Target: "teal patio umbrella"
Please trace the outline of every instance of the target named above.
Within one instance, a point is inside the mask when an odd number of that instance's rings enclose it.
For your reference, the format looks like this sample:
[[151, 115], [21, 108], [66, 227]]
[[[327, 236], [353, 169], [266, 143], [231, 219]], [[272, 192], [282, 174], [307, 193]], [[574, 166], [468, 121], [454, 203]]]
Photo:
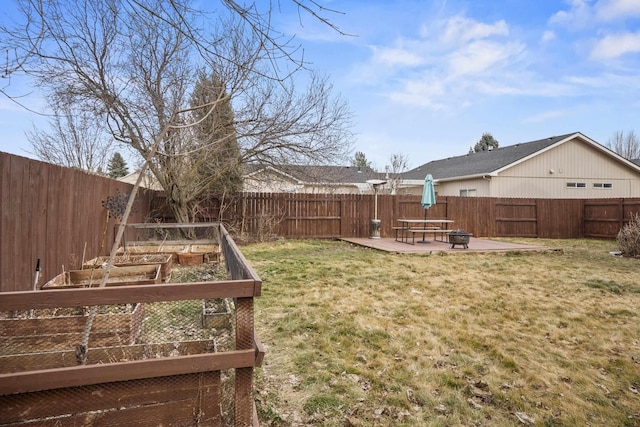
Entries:
[[[436, 204], [434, 185], [432, 175], [428, 174], [425, 178], [422, 197], [421, 202], [422, 207], [425, 209], [425, 221], [427, 218], [427, 210], [432, 206]], [[429, 243], [425, 238], [425, 234], [423, 234], [423, 240], [419, 241], [419, 243]]]
[[434, 187], [433, 178], [431, 174], [427, 174], [425, 178], [422, 197], [421, 202], [422, 207], [425, 209], [425, 220], [426, 218], [426, 210], [430, 208], [431, 206], [436, 204], [436, 200]]

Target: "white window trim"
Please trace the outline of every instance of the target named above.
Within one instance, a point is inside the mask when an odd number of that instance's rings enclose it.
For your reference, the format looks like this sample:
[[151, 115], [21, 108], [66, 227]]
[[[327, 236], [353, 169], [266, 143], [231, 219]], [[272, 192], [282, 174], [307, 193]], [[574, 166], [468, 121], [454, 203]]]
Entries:
[[569, 189], [586, 189], [587, 187], [585, 182], [567, 182], [566, 184], [566, 188]]
[[611, 190], [613, 189], [613, 185], [612, 183], [604, 182], [596, 182], [598, 183], [593, 183], [593, 188], [599, 190]]

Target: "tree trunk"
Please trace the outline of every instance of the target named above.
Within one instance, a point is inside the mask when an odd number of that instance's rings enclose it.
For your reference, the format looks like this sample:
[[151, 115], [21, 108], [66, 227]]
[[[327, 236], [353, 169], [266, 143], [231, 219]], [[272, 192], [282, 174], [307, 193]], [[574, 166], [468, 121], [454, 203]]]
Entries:
[[[183, 223], [187, 224], [195, 222], [195, 218], [192, 218], [190, 214], [191, 210], [187, 204], [182, 201], [180, 197], [176, 195], [172, 192], [167, 198], [167, 202], [173, 213], [176, 223]], [[181, 228], [179, 231], [182, 238], [191, 240], [196, 238], [195, 231], [193, 228]]]

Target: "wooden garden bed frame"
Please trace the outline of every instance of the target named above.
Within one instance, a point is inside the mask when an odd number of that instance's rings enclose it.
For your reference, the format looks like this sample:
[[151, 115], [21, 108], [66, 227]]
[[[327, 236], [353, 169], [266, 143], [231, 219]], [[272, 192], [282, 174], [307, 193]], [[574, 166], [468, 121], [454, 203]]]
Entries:
[[[130, 285], [134, 286], [152, 284], [156, 284], [161, 282], [161, 267], [159, 263], [155, 264], [119, 267], [114, 265], [105, 286], [123, 286]], [[98, 287], [106, 271], [102, 268], [89, 268], [82, 270], [73, 270], [59, 274], [40, 288], [44, 290], [72, 288]]]
[[[21, 410], [36, 411], [41, 423], [54, 425], [56, 421], [47, 417], [65, 414], [65, 405], [56, 401], [56, 396], [64, 396], [67, 391], [83, 398], [75, 402], [69, 408], [73, 415], [64, 419], [72, 425], [83, 425], [96, 412], [107, 410], [101, 422], [117, 422], [117, 418], [126, 414], [129, 420], [143, 418], [149, 426], [178, 422], [180, 413], [190, 414], [199, 413], [199, 425], [217, 425], [220, 421], [220, 371], [231, 369], [235, 372], [234, 390], [235, 426], [257, 426], [258, 422], [253, 397], [253, 368], [262, 364], [264, 349], [254, 331], [254, 298], [261, 295], [261, 280], [246, 260], [224, 227], [218, 223], [168, 225], [183, 227], [216, 227], [223, 255], [231, 280], [208, 282], [176, 283], [94, 288], [46, 290], [3, 293], [0, 299], [0, 311], [13, 311], [101, 305], [143, 303], [205, 299], [233, 298], [235, 302], [235, 350], [216, 353], [204, 353], [119, 362], [81, 365], [0, 374], [0, 408], [0, 424], [10, 422], [20, 426]], [[197, 397], [190, 400], [184, 397], [195, 388]], [[176, 393], [175, 384], [182, 384], [185, 393]], [[154, 389], [157, 385], [171, 383], [172, 387]], [[154, 402], [153, 410], [149, 409], [149, 402]], [[165, 406], [158, 406], [157, 402], [166, 402]], [[111, 411], [125, 406], [124, 410]], [[156, 381], [163, 378], [170, 381]]]
[[[160, 278], [162, 282], [167, 282], [170, 276], [174, 261], [174, 255], [170, 253], [137, 253], [133, 254], [118, 254], [114, 260], [114, 266], [118, 267], [133, 266], [153, 265], [160, 264]], [[82, 268], [95, 268], [107, 262], [109, 258], [108, 256], [101, 256], [85, 262]], [[156, 261], [152, 260], [155, 258], [159, 259]]]

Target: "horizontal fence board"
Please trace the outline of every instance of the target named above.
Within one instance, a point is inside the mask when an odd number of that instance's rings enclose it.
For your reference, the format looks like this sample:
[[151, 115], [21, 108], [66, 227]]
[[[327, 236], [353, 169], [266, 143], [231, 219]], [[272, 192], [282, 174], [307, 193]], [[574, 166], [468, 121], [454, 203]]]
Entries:
[[85, 365], [44, 370], [39, 370], [6, 374], [0, 374], [0, 395], [31, 392], [43, 390], [91, 385], [106, 382], [114, 382], [212, 371], [235, 368], [249, 368], [255, 366], [255, 352], [252, 348], [245, 350], [236, 350], [218, 353], [178, 356], [169, 358], [122, 362], [110, 364]]
[[[29, 421], [60, 417], [65, 417], [56, 421], [66, 425], [85, 425], [90, 420], [97, 422], [101, 425], [160, 425], [169, 421], [194, 421], [194, 408], [205, 409], [200, 402], [205, 403], [211, 412], [208, 416], [216, 418], [220, 416], [219, 397], [220, 372], [206, 372], [205, 373], [180, 375], [163, 378], [144, 379], [85, 386], [71, 389], [59, 389], [5, 396], [0, 396], [3, 409], [0, 419], [2, 423], [23, 423], [30, 426]], [[91, 416], [88, 412], [105, 411]], [[74, 414], [70, 419], [67, 414]], [[71, 420], [76, 419], [80, 423]]]
[[[143, 359], [147, 354], [160, 355], [165, 358], [174, 355], [184, 355], [215, 352], [213, 340], [207, 341], [181, 341], [177, 349], [174, 343], [146, 344], [139, 344], [111, 347], [101, 347], [95, 348], [89, 345], [87, 353], [87, 364], [97, 364], [110, 363], [115, 359], [125, 356], [130, 359], [138, 360]], [[53, 351], [50, 347], [46, 352], [0, 356], [0, 373], [6, 373], [77, 366], [76, 349]]]
[[76, 307], [88, 305], [99, 305], [126, 304], [132, 301], [142, 302], [177, 301], [195, 299], [212, 299], [234, 297], [251, 297], [258, 296], [260, 291], [259, 283], [251, 279], [238, 280], [203, 282], [171, 283], [152, 285], [93, 288], [74, 288], [55, 290], [41, 290], [33, 292], [11, 292], [3, 293], [0, 299], [0, 311], [9, 311], [63, 307]]

